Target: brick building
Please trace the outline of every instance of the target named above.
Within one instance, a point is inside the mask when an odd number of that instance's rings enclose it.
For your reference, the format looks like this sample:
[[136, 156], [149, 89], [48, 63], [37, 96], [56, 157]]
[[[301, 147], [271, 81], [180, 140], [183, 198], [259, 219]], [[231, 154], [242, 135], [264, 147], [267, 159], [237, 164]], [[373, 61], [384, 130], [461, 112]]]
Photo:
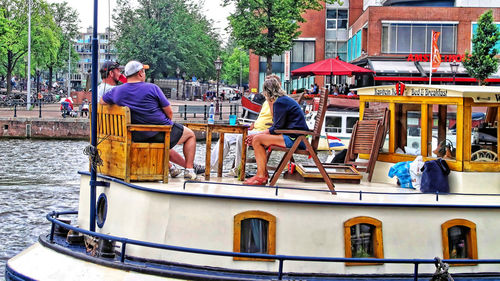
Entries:
[[[455, 61], [460, 62], [466, 50], [471, 50], [471, 40], [477, 26], [476, 22], [480, 15], [489, 9], [493, 10], [494, 19], [500, 29], [500, 1], [492, 0], [442, 0], [436, 1], [414, 0], [346, 0], [342, 6], [326, 4], [322, 11], [310, 11], [305, 14], [307, 22], [301, 25], [302, 34], [295, 42], [291, 54], [291, 70], [328, 58], [338, 57], [345, 61], [374, 70], [376, 74], [372, 76], [348, 77], [335, 77], [334, 83], [346, 83], [358, 86], [376, 85], [403, 81], [409, 83], [429, 83], [429, 60], [432, 30], [442, 32], [438, 43], [442, 58], [442, 63], [437, 72], [432, 73], [432, 83], [453, 84], [453, 76], [449, 63]], [[265, 74], [265, 59], [252, 54], [250, 58], [250, 88], [260, 92]], [[327, 77], [317, 76], [293, 80], [289, 83], [292, 89], [303, 87], [307, 88], [314, 82], [321, 86], [329, 82]], [[474, 84], [475, 80], [469, 77], [460, 63], [456, 77], [456, 84]], [[284, 78], [283, 56], [273, 56], [273, 72]], [[500, 70], [489, 78], [491, 84], [500, 84]], [[500, 41], [496, 47], [500, 48]]]

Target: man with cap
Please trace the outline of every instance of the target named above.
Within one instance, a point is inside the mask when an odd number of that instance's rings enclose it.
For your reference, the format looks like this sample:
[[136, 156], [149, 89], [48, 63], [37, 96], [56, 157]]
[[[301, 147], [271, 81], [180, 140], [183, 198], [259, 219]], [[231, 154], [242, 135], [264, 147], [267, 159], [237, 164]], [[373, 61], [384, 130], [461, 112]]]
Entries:
[[[100, 103], [111, 104], [130, 107], [132, 124], [139, 124], [172, 125], [170, 137], [170, 148], [172, 148], [177, 144], [183, 144], [183, 152], [185, 159], [174, 150], [170, 150], [170, 155], [171, 161], [185, 167], [184, 174], [184, 178], [192, 180], [196, 179], [196, 174], [194, 168], [194, 160], [196, 148], [196, 138], [192, 130], [172, 121], [173, 113], [172, 107], [161, 90], [157, 85], [150, 83], [146, 83], [146, 77], [145, 70], [150, 67], [137, 61], [130, 61], [125, 65], [124, 73], [127, 78], [127, 83], [115, 88], [103, 95]], [[158, 132], [133, 132], [132, 139], [136, 142], [164, 142], [164, 133]]]
[[98, 100], [102, 99], [102, 96], [113, 88], [117, 86], [118, 81], [120, 81], [120, 76], [122, 76], [121, 71], [124, 68], [116, 62], [110, 61], [105, 61], [101, 66], [100, 71], [102, 83], [98, 85]]

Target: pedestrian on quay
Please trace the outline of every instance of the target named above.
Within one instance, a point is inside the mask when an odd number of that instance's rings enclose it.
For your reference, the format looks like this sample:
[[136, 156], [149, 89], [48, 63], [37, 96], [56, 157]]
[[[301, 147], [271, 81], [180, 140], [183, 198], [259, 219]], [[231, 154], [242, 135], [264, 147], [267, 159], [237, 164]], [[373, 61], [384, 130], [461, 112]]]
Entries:
[[[184, 168], [184, 179], [195, 180], [197, 174], [205, 173], [204, 167], [200, 165], [194, 165], [194, 161], [196, 149], [196, 139], [193, 131], [181, 124], [172, 122], [173, 112], [171, 105], [160, 88], [154, 84], [146, 82], [146, 71], [150, 67], [137, 61], [130, 61], [125, 65], [124, 72], [128, 82], [112, 89], [103, 95], [100, 102], [104, 104], [115, 104], [129, 107], [131, 112], [131, 120], [133, 124], [173, 125], [170, 135], [170, 160]], [[160, 143], [164, 142], [165, 134], [161, 132], [133, 132], [132, 136], [133, 142]], [[181, 172], [173, 165], [170, 166], [170, 175], [174, 177], [178, 176]], [[183, 144], [183, 150], [184, 158], [172, 148], [178, 144]]]

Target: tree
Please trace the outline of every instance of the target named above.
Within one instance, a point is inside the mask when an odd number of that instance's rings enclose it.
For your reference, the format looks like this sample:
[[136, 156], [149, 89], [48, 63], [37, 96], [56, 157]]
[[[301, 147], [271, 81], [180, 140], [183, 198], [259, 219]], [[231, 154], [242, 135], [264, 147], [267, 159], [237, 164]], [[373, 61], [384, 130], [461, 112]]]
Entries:
[[[293, 39], [297, 39], [300, 34], [299, 23], [306, 22], [302, 15], [306, 10], [323, 10], [322, 1], [316, 0], [224, 0], [224, 4], [227, 5], [234, 3], [237, 9], [228, 17], [232, 30], [232, 34], [241, 46], [252, 50], [257, 55], [266, 57], [267, 63], [266, 74], [271, 74], [272, 70], [272, 55], [281, 55], [284, 51], [292, 49]], [[339, 2], [340, 5], [344, 4], [338, 0], [326, 0], [327, 3]]]
[[223, 65], [221, 73], [222, 73], [221, 79], [227, 82], [226, 83], [230, 85], [235, 84], [240, 84], [240, 73], [242, 83], [248, 83], [249, 71], [249, 57], [247, 52], [242, 50], [242, 48], [237, 46], [228, 49], [222, 54]]
[[61, 43], [55, 57], [47, 63], [47, 67], [49, 71], [49, 90], [52, 90], [52, 79], [54, 70], [59, 71], [66, 70], [67, 61], [68, 59], [68, 51], [71, 51], [70, 57], [71, 61], [71, 65], [75, 65], [79, 58], [78, 53], [70, 46], [77, 37], [78, 35], [79, 15], [77, 11], [69, 6], [67, 2], [60, 3], [53, 3], [49, 5], [53, 16], [54, 22], [57, 27], [55, 31], [58, 38]]
[[473, 45], [472, 54], [467, 51], [465, 53], [465, 57], [463, 61], [463, 64], [470, 76], [477, 79], [479, 85], [482, 85], [487, 78], [498, 70], [498, 60], [495, 56], [499, 53], [495, 46], [500, 39], [500, 32], [493, 20], [492, 10], [489, 10], [480, 16], [477, 24], [478, 26], [475, 34], [472, 40]]
[[[19, 61], [27, 54], [28, 20], [28, 3], [24, 0], [0, 0], [0, 5], [3, 9], [3, 15], [10, 29], [3, 37], [0, 47], [1, 62], [0, 66], [3, 66], [3, 70], [6, 74], [7, 78], [7, 93], [11, 93], [12, 89], [11, 80], [13, 72], [18, 66]], [[50, 12], [46, 3], [41, 0], [37, 1], [35, 0], [32, 4], [31, 22], [32, 28], [32, 32], [31, 36], [32, 42], [32, 52], [33, 62], [32, 69], [27, 71], [30, 75], [36, 67], [42, 65], [49, 60], [50, 57], [55, 55], [59, 42], [55, 37], [53, 33], [54, 26]]]
[[118, 0], [114, 20], [116, 28], [116, 45], [121, 62], [133, 59], [150, 64], [148, 75], [153, 80], [157, 78], [175, 74], [175, 69], [178, 67], [189, 76], [206, 77], [214, 76], [215, 71], [213, 64], [219, 50], [219, 41], [216, 35], [212, 30], [211, 23], [202, 15], [201, 8], [197, 5], [180, 0], [139, 0], [137, 5], [132, 6], [130, 0]]

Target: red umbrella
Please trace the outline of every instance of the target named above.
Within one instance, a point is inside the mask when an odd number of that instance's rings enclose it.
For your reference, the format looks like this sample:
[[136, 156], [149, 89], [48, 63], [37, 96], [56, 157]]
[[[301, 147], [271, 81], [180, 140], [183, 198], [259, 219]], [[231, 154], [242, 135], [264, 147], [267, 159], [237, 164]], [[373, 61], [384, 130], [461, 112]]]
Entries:
[[351, 64], [340, 60], [339, 59], [329, 58], [297, 69], [292, 71], [292, 76], [300, 76], [327, 75], [347, 75], [351, 76], [354, 75], [367, 74], [374, 73], [374, 71]]

